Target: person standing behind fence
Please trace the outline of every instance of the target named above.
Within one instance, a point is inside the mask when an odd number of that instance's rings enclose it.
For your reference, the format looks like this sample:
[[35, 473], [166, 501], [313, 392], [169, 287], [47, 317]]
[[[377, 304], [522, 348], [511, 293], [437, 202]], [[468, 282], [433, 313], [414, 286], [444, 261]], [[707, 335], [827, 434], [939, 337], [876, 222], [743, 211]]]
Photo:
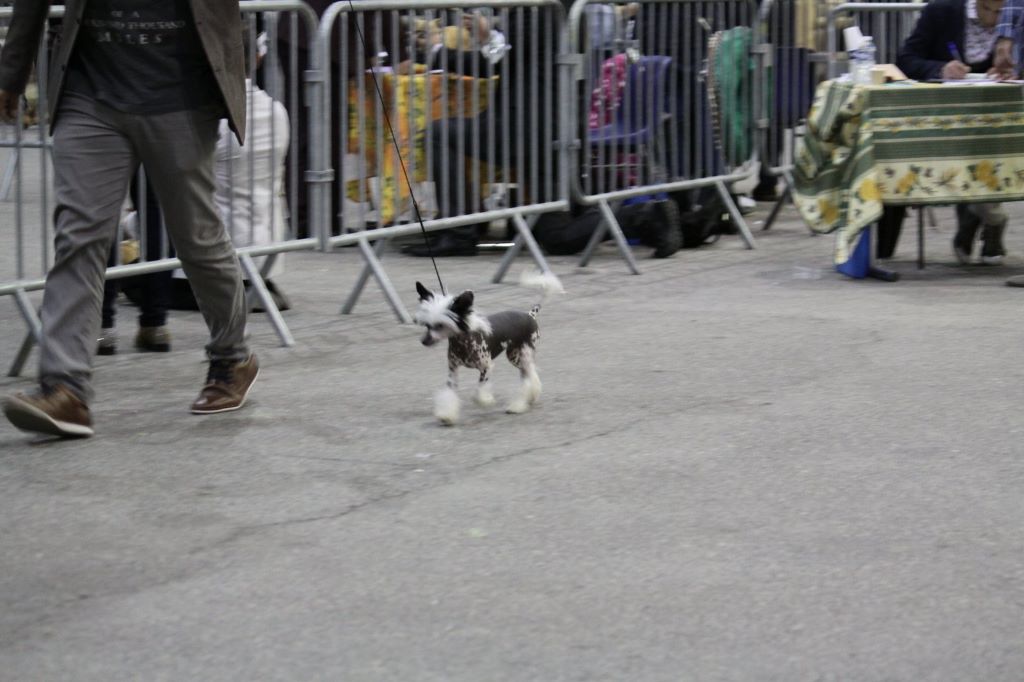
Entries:
[[[516, 182], [521, 195], [521, 203], [539, 203], [556, 200], [553, 145], [558, 133], [554, 110], [554, 61], [558, 43], [556, 15], [531, 8], [513, 8], [504, 13], [497, 28], [481, 14], [464, 15], [462, 22], [475, 49], [454, 50], [443, 47], [434, 51], [431, 66], [474, 77], [498, 75], [489, 106], [475, 118], [445, 118], [434, 123], [430, 130], [432, 177], [436, 185], [440, 212], [444, 218], [480, 212], [481, 189], [465, 166], [464, 158], [473, 156], [509, 170], [512, 176], [499, 179], [504, 182]], [[488, 227], [484, 224], [453, 228], [431, 236], [430, 243], [412, 245], [404, 251], [415, 256], [455, 256], [476, 254], [479, 235]]]
[[[213, 203], [213, 158], [220, 119], [227, 113], [240, 140], [244, 137], [245, 97], [240, 8], [237, 0], [67, 0], [60, 42], [51, 61], [49, 98], [55, 172], [55, 261], [47, 279], [41, 313], [40, 390], [32, 394], [18, 394], [3, 402], [4, 415], [19, 429], [65, 437], [92, 436], [91, 398], [91, 362], [99, 329], [105, 263], [129, 182], [140, 163], [144, 165], [162, 206], [171, 240], [196, 292], [211, 336], [206, 352], [210, 360], [206, 383], [191, 407], [192, 413], [207, 414], [241, 408], [258, 372], [256, 357], [246, 348], [244, 295], [237, 257]], [[51, 3], [38, 0], [15, 0], [8, 39], [0, 58], [0, 114], [9, 119], [14, 115], [34, 58]]]
[[[232, 135], [228, 120], [222, 120], [215, 156], [216, 189], [215, 202], [222, 218], [227, 225], [234, 247], [267, 245], [282, 240], [286, 230], [286, 200], [284, 194], [285, 161], [290, 145], [289, 116], [283, 104], [274, 100], [252, 80], [246, 78], [248, 137], [244, 146]], [[271, 269], [265, 276], [265, 282], [280, 310], [289, 309], [290, 303], [270, 276], [281, 273], [283, 255], [277, 255]], [[267, 50], [264, 33], [259, 35], [255, 52], [257, 68]], [[247, 74], [251, 73], [249, 41], [247, 30], [243, 35]]]
[[[167, 324], [172, 271], [164, 270], [122, 279], [108, 279], [104, 285], [101, 332], [97, 342], [97, 355], [115, 355], [118, 350], [118, 336], [116, 327], [117, 299], [122, 289], [139, 307], [140, 311], [134, 345], [139, 350], [147, 352], [170, 352], [171, 339]], [[124, 238], [130, 230], [134, 232], [134, 239], [127, 240], [129, 244], [145, 245], [145, 261], [150, 262], [175, 256], [173, 250], [169, 247], [158, 202], [151, 183], [141, 183], [136, 177], [131, 184], [131, 195], [134, 210], [121, 222], [126, 226], [134, 225], [134, 230], [122, 229]], [[114, 243], [108, 265], [117, 265], [119, 250], [122, 264], [134, 262], [125, 258], [121, 243]]]

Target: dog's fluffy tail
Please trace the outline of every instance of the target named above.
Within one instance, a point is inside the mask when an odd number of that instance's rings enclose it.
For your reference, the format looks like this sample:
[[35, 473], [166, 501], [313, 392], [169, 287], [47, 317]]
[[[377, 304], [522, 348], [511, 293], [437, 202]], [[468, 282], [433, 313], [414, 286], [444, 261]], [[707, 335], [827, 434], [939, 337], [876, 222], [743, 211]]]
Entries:
[[560, 293], [564, 293], [564, 288], [557, 276], [549, 272], [536, 272], [524, 271], [520, 278], [520, 284], [527, 287], [541, 289], [542, 291], [542, 297], [540, 301], [532, 307], [529, 314], [536, 319], [542, 306], [547, 300], [551, 294]]

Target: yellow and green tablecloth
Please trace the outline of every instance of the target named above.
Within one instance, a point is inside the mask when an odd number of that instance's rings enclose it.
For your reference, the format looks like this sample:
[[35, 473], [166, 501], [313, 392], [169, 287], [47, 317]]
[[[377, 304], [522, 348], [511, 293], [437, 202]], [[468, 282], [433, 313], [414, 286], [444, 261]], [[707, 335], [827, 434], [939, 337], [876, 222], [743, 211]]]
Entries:
[[808, 118], [807, 133], [797, 146], [794, 168], [794, 202], [811, 229], [823, 233], [837, 232], [835, 263], [846, 263], [861, 230], [880, 218], [883, 204], [930, 204], [1024, 200], [1024, 89], [1019, 85], [894, 84], [881, 86], [859, 86], [848, 82], [826, 81], [819, 86]]

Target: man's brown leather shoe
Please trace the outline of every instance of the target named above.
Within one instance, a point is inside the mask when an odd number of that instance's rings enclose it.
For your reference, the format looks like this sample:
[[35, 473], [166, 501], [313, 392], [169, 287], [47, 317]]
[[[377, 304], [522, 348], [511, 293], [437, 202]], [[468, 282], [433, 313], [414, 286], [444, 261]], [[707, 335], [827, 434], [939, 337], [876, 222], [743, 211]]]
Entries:
[[4, 414], [13, 425], [24, 431], [47, 434], [67, 438], [86, 437], [94, 435], [90, 411], [87, 405], [66, 386], [59, 384], [53, 388], [46, 389], [31, 395], [20, 393], [6, 399], [3, 404]]
[[195, 414], [212, 414], [236, 410], [242, 407], [251, 388], [259, 373], [259, 365], [255, 355], [251, 353], [245, 361], [227, 360], [211, 360], [206, 382], [198, 397], [191, 406], [191, 412]]

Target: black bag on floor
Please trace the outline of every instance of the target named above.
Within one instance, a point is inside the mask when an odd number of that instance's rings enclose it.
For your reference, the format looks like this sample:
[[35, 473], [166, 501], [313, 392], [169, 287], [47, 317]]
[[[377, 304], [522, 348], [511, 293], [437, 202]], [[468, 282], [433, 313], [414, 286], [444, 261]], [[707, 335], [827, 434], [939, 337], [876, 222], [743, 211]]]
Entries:
[[716, 194], [707, 197], [706, 202], [695, 210], [684, 211], [681, 215], [680, 222], [680, 228], [682, 232], [682, 248], [696, 248], [706, 244], [714, 243], [721, 234], [731, 233], [733, 229], [727, 210], [720, 197]]

